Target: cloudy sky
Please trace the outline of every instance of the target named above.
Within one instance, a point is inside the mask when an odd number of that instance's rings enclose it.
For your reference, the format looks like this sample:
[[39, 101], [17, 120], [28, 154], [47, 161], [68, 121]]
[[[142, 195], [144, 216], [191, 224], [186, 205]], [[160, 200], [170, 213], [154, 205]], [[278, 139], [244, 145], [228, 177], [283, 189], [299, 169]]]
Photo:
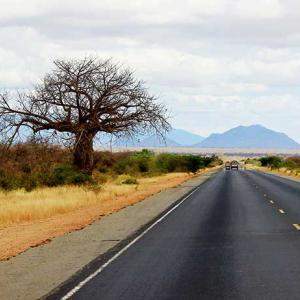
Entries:
[[238, 125], [261, 124], [273, 129], [285, 132], [300, 143], [300, 0], [187, 0], [183, 1], [175, 0], [84, 0], [0, 0], [0, 89], [29, 88], [50, 69], [53, 58], [82, 57], [86, 55], [95, 55], [105, 58], [111, 57], [135, 70], [137, 77], [145, 80], [152, 91], [169, 107], [172, 117], [171, 122], [173, 126], [204, 135], [214, 132], [221, 132]]

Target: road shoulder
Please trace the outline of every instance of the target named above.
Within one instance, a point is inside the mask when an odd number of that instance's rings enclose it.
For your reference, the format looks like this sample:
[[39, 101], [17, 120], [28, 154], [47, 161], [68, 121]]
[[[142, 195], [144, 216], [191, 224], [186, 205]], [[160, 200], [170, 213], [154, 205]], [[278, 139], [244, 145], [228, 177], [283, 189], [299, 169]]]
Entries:
[[1, 284], [0, 293], [0, 299], [23, 299], [23, 300], [40, 298], [60, 285], [82, 269], [92, 261], [116, 246], [148, 223], [177, 202], [196, 187], [205, 181], [218, 171], [211, 171], [185, 182], [177, 187], [169, 189], [148, 198], [141, 202], [123, 209], [121, 211], [105, 217], [82, 230], [73, 232], [66, 235], [55, 238], [52, 242], [29, 250], [14, 258], [0, 263], [0, 280]]
[[251, 168], [247, 170], [259, 172], [275, 176], [289, 180], [300, 183], [300, 178], [294, 175], [287, 174], [283, 172], [277, 171], [273, 171], [269, 169], [265, 168]]

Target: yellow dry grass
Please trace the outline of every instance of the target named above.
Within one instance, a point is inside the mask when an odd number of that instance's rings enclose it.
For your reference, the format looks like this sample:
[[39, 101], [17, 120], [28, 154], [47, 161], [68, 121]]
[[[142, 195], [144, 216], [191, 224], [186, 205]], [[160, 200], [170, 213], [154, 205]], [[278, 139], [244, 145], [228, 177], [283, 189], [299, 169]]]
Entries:
[[259, 166], [253, 165], [247, 165], [247, 169], [256, 170], [258, 170], [268, 172], [279, 175], [282, 175], [296, 179], [299, 179], [300, 177], [300, 175], [299, 170], [291, 170], [287, 168], [282, 167], [282, 168], [277, 169], [273, 169], [266, 167]]
[[148, 178], [138, 178], [139, 185], [121, 185], [120, 183], [124, 178], [119, 178], [113, 182], [105, 184], [100, 191], [88, 189], [83, 187], [67, 186], [63, 187], [39, 189], [29, 193], [20, 190], [7, 193], [0, 193], [0, 261], [8, 259], [32, 247], [40, 245], [48, 242], [55, 237], [65, 234], [72, 231], [81, 229], [104, 216], [115, 212], [130, 205], [133, 205], [149, 196], [168, 188], [175, 187], [193, 176], [185, 173], [173, 173], [166, 175]]
[[117, 199], [142, 192], [150, 193], [158, 182], [163, 183], [180, 179], [187, 179], [189, 175], [181, 173], [173, 173], [156, 177], [142, 178], [138, 178], [138, 185], [130, 185], [120, 184], [122, 177], [115, 180], [115, 181], [104, 184], [100, 190], [86, 187], [70, 186], [66, 186], [51, 188], [42, 188], [29, 192], [22, 190], [7, 192], [0, 192], [0, 228], [2, 228], [15, 224], [44, 219], [52, 217], [56, 215], [63, 214], [89, 207], [101, 204], [105, 204], [109, 200], [113, 206]]

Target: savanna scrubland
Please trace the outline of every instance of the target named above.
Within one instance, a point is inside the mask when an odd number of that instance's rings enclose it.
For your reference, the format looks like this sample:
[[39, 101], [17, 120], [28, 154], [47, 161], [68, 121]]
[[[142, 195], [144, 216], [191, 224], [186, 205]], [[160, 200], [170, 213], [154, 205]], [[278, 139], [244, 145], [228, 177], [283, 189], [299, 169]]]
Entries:
[[270, 171], [271, 172], [286, 175], [293, 177], [300, 178], [300, 156], [282, 156], [272, 155], [270, 156], [266, 156], [258, 158], [249, 158], [245, 160], [246, 169], [247, 168], [251, 168]]
[[66, 148], [45, 143], [25, 143], [2, 149], [2, 154], [0, 160], [0, 239], [1, 259], [6, 259], [32, 246], [43, 243], [54, 237], [71, 231], [80, 229], [105, 215], [110, 214], [130, 205], [134, 204], [157, 192], [178, 185], [199, 173], [211, 168], [219, 166], [222, 162], [219, 158], [214, 156], [210, 157], [194, 155], [183, 155], [166, 153], [156, 154], [146, 149], [134, 152], [123, 152], [95, 151], [93, 169], [91, 174], [87, 174], [76, 168], [73, 163], [72, 151]]
[[193, 174], [201, 169], [218, 165], [222, 162], [216, 157], [208, 157], [195, 155], [157, 154], [146, 149], [135, 152], [106, 152], [94, 151], [94, 166], [91, 174], [87, 174], [76, 168], [72, 162], [72, 153], [68, 149], [44, 143], [28, 143], [14, 146], [3, 151], [0, 160], [0, 216], [0, 226], [47, 217], [63, 213], [106, 200], [144, 189], [157, 179], [186, 178], [188, 173]]

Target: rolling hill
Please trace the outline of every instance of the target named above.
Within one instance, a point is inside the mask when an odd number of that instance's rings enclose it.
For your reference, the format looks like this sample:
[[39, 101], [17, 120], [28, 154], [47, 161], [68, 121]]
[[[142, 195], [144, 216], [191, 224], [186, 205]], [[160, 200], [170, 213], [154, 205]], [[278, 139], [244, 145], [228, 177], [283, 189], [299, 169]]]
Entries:
[[261, 148], [284, 149], [300, 149], [300, 145], [292, 139], [285, 134], [271, 130], [260, 125], [254, 125], [250, 126], [239, 126], [220, 134], [212, 134], [201, 142], [194, 145], [194, 147], [201, 148]]
[[147, 137], [139, 142], [139, 147], [145, 147], [143, 148], [151, 147], [149, 148], [156, 147], [179, 147], [183, 146], [181, 145], [172, 139], [166, 137], [165, 140], [157, 136], [153, 135], [148, 137]]
[[180, 129], [173, 129], [167, 134], [167, 138], [172, 140], [181, 145], [182, 146], [191, 146], [197, 143], [198, 143], [202, 142], [205, 138], [199, 135], [191, 133], [187, 131]]
[[[181, 129], [176, 129], [172, 128], [167, 134], [165, 140], [155, 135], [145, 136], [137, 136], [133, 138], [121, 138], [112, 140], [112, 145], [118, 147], [177, 147], [189, 147], [204, 140], [204, 137], [189, 132]], [[105, 144], [110, 142], [110, 137], [107, 135], [102, 135], [100, 140]]]

